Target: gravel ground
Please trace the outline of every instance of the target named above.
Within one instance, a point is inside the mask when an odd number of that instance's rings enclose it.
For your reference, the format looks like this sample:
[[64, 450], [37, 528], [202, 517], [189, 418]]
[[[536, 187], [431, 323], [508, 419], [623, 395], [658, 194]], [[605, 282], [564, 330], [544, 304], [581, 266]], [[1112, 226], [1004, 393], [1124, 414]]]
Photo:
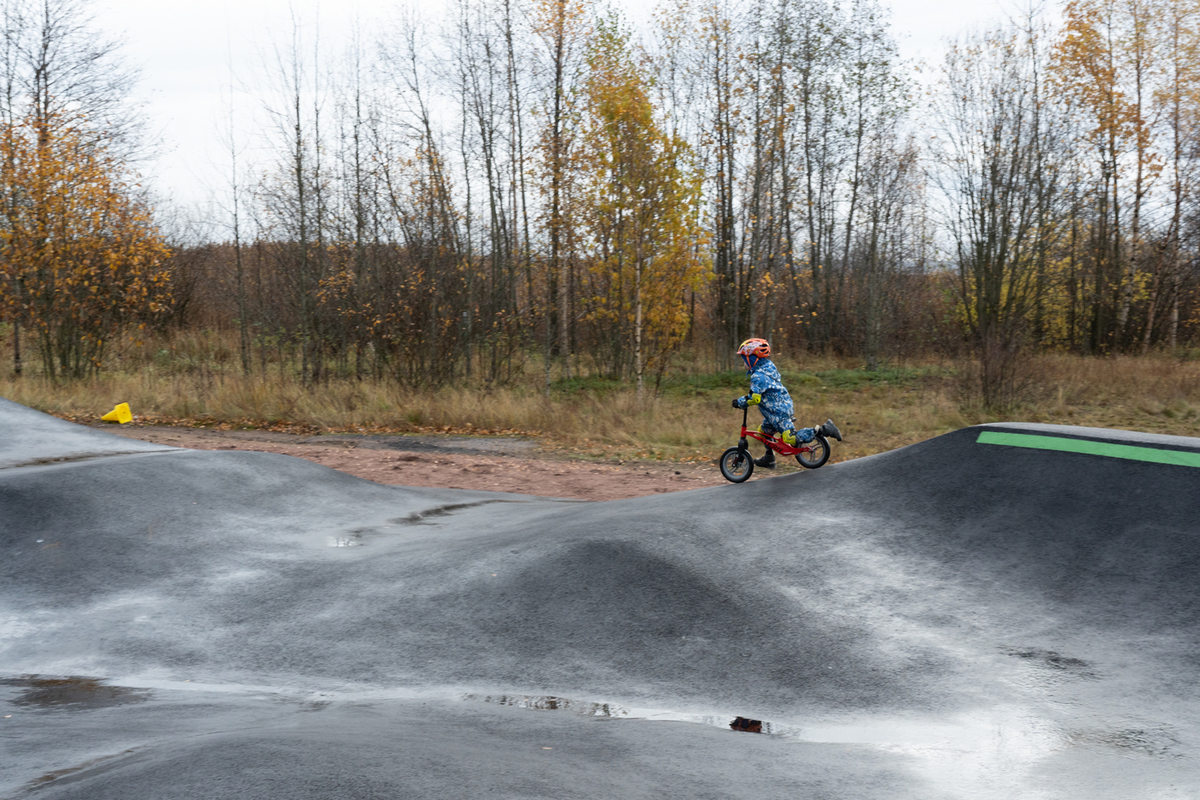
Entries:
[[[635, 462], [618, 463], [570, 460], [541, 453], [533, 440], [516, 438], [355, 435], [303, 435], [257, 431], [227, 431], [187, 428], [103, 425], [103, 430], [147, 442], [197, 450], [252, 450], [296, 456], [365, 479], [388, 485], [496, 491], [588, 500], [622, 499], [724, 484], [715, 463], [707, 465]], [[752, 481], [773, 473], [762, 469]]]

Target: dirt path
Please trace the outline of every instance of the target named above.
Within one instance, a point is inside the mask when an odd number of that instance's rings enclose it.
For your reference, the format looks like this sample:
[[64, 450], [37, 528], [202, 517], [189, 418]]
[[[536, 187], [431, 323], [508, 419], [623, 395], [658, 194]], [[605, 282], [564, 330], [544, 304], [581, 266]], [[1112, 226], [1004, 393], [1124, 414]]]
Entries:
[[107, 426], [103, 429], [142, 441], [193, 449], [262, 451], [291, 455], [382, 484], [497, 491], [590, 500], [620, 499], [725, 484], [715, 464], [705, 465], [641, 463], [609, 463], [566, 460], [539, 452], [534, 441], [511, 438], [355, 435], [303, 435], [257, 431], [226, 431], [190, 428]]

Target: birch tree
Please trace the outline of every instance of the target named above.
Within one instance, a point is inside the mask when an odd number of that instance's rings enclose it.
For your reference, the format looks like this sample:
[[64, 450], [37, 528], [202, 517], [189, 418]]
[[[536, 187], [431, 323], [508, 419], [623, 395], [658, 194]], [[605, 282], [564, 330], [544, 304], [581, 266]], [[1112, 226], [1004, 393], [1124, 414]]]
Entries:
[[646, 371], [665, 367], [665, 356], [680, 342], [688, 324], [685, 290], [696, 286], [706, 275], [705, 263], [698, 257], [696, 243], [701, 237], [699, 217], [701, 183], [685, 141], [662, 131], [648, 96], [646, 81], [632, 60], [627, 38], [614, 17], [599, 23], [588, 61], [579, 163], [584, 174], [578, 227], [587, 232], [587, 243], [594, 251], [591, 270], [596, 294], [588, 299], [590, 320], [606, 331], [599, 350], [610, 371], [619, 373], [629, 358], [639, 397], [644, 394]]

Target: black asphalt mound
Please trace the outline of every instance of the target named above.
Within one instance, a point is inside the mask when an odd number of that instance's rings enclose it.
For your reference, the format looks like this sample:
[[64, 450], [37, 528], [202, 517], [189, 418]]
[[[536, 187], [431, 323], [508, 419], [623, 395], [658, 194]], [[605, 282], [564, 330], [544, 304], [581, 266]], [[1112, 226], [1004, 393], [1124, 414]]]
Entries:
[[114, 436], [104, 432], [93, 430], [42, 414], [0, 397], [0, 423], [3, 427], [3, 434], [0, 438], [0, 469], [15, 466], [86, 459], [115, 454], [160, 451], [169, 448]]
[[[909, 553], [921, 555], [957, 576], [983, 583], [996, 583], [1006, 591], [1039, 596], [1059, 614], [1072, 614], [1081, 625], [1122, 627], [1146, 633], [1166, 633], [1195, 627], [1200, 603], [1200, 468], [1138, 462], [1119, 458], [978, 444], [979, 428], [961, 430], [919, 445], [877, 457], [873, 468], [887, 471], [886, 493], [856, 492], [846, 500], [858, 508], [880, 514], [893, 513], [904, 532], [883, 534]], [[1158, 451], [1198, 453], [1200, 440], [1161, 436], [1130, 439], [1121, 432], [1065, 427], [1005, 425], [988, 429], [1031, 432], [1056, 438], [1143, 446]]]
[[[767, 797], [1165, 797], [1197, 794], [1197, 601], [1199, 468], [1134, 460], [1110, 454], [1200, 453], [1198, 440], [1032, 425], [973, 427], [890, 453], [773, 479], [626, 501], [583, 503], [513, 495], [383, 487], [281, 455], [149, 448], [121, 453], [128, 442], [0, 402], [0, 501], [0, 742], [0, 795], [52, 797], [726, 797], [735, 792]], [[983, 431], [1115, 445], [1103, 455], [980, 443]], [[765, 737], [728, 729], [735, 716], [764, 721]]]

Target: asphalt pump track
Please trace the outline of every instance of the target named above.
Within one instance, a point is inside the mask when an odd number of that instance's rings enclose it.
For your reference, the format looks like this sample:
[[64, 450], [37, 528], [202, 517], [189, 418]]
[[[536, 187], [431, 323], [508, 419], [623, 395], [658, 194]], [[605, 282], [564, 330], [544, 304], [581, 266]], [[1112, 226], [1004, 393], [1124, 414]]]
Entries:
[[166, 448], [76, 426], [0, 399], [0, 798], [213, 798], [889, 798], [1189, 798], [1200, 796], [1199, 526], [1200, 439], [1013, 423], [968, 428], [893, 452], [766, 480], [622, 501], [574, 502], [521, 495], [381, 486], [284, 455]]

